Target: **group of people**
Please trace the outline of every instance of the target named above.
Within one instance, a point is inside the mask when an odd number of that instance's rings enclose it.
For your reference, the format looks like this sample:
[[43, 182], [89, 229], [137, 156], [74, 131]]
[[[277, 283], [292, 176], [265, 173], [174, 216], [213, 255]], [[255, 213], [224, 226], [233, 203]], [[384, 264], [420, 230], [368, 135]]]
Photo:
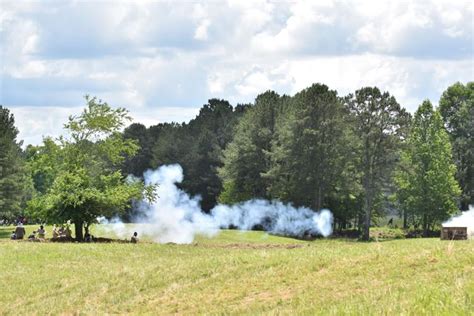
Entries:
[[[55, 224], [52, 231], [52, 238], [72, 238], [72, 232], [69, 225], [62, 225], [58, 228]], [[40, 241], [46, 239], [46, 231], [43, 225], [40, 225], [39, 229], [36, 230], [26, 237], [30, 241]], [[12, 232], [11, 237], [12, 240], [21, 240], [25, 238], [26, 232], [25, 228], [22, 222], [19, 222], [14, 231]]]
[[71, 238], [72, 236], [72, 232], [69, 226], [70, 225], [64, 225], [62, 224], [59, 228], [55, 225], [53, 225], [52, 236], [53, 239], [60, 238]]
[[[27, 238], [28, 240], [33, 241], [40, 241], [45, 239], [46, 233], [46, 232], [43, 225], [40, 225], [39, 229], [35, 231], [32, 232]], [[23, 240], [26, 234], [26, 231], [23, 225], [20, 221], [11, 235], [11, 239], [16, 240]]]
[[[72, 233], [69, 225], [62, 225], [58, 227], [54, 224], [52, 231], [52, 238], [55, 239], [63, 238], [67, 239], [72, 238]], [[45, 240], [46, 235], [46, 231], [43, 225], [40, 225], [39, 229], [32, 232], [27, 238], [30, 241], [41, 241]], [[11, 238], [13, 240], [23, 240], [26, 234], [25, 228], [20, 221], [13, 232], [12, 231]], [[84, 237], [84, 242], [90, 242], [94, 241], [94, 236], [90, 235], [88, 231]], [[134, 232], [130, 240], [131, 243], [139, 243], [138, 233]]]

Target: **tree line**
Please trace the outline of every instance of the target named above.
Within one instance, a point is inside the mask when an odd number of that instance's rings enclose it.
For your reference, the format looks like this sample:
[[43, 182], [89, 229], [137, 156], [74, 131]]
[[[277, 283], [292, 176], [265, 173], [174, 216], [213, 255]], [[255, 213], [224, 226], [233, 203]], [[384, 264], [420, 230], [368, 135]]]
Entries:
[[369, 239], [369, 230], [373, 220], [384, 216], [388, 210], [396, 210], [403, 219], [404, 227], [421, 227], [425, 233], [456, 212], [474, 203], [474, 82], [453, 84], [442, 95], [437, 109], [426, 99], [412, 117], [393, 96], [374, 87], [362, 88], [344, 97], [324, 84], [315, 84], [291, 96], [268, 91], [258, 95], [253, 103], [233, 106], [225, 100], [213, 99], [201, 107], [199, 114], [188, 123], [165, 123], [147, 127], [139, 123], [132, 124], [121, 131], [129, 118], [125, 109], [113, 109], [106, 103], [94, 98], [86, 98], [87, 108], [80, 116], [71, 117], [66, 127], [69, 135], [55, 140], [46, 137], [42, 145], [28, 146], [22, 151], [12, 116], [6, 108], [0, 108], [1, 122], [0, 151], [0, 217], [10, 217], [26, 211], [44, 219], [74, 219], [85, 227], [100, 215], [121, 214], [126, 217], [133, 217], [132, 200], [143, 197], [144, 184], [139, 181], [129, 181], [128, 175], [141, 176], [145, 170], [172, 163], [182, 164], [185, 179], [179, 186], [189, 194], [201, 196], [201, 207], [207, 212], [218, 203], [232, 204], [255, 198], [275, 199], [314, 209], [329, 208], [335, 215], [335, 229], [357, 228], [365, 239]]

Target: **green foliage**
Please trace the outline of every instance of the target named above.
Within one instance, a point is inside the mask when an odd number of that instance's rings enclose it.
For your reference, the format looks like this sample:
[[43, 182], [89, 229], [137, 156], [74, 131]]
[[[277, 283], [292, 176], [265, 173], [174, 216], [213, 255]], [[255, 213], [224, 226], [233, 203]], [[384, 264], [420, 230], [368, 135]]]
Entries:
[[401, 169], [396, 173], [395, 181], [398, 187], [397, 195], [402, 208], [415, 216], [415, 220], [421, 222], [425, 234], [434, 224], [442, 222], [458, 211], [456, 203], [459, 196], [460, 190], [455, 178], [456, 168], [452, 161], [451, 147], [448, 135], [444, 129], [442, 120], [439, 112], [434, 110], [429, 101], [424, 101], [415, 114], [413, 125], [408, 140], [408, 145], [401, 158]]
[[184, 181], [180, 184], [181, 188], [192, 195], [197, 195], [201, 197], [201, 206], [206, 212], [216, 205], [216, 198], [222, 190], [222, 183], [217, 171], [222, 165], [222, 152], [234, 135], [234, 128], [238, 120], [249, 107], [249, 105], [237, 105], [234, 109], [227, 101], [218, 99], [210, 99], [207, 104], [203, 105], [198, 115], [188, 123], [163, 123], [147, 128], [140, 124], [133, 124], [126, 128], [123, 134], [126, 139], [132, 139], [137, 140], [141, 148], [136, 155], [125, 160], [122, 167], [122, 171], [140, 177], [146, 169], [154, 169], [166, 164], [178, 163], [184, 168]]
[[389, 188], [392, 166], [397, 159], [400, 145], [407, 132], [410, 115], [387, 93], [382, 93], [376, 88], [365, 88], [341, 101], [336, 92], [321, 84], [316, 84], [292, 97], [281, 97], [270, 91], [258, 97], [254, 105], [240, 121], [233, 140], [224, 152], [224, 165], [219, 171], [225, 187], [219, 198], [222, 203], [233, 203], [253, 198], [264, 198], [277, 199], [318, 209], [329, 207], [334, 212], [338, 226], [344, 228], [354, 221], [359, 224], [361, 215], [367, 217], [364, 224], [368, 231], [371, 217], [380, 214]]
[[150, 162], [151, 164], [152, 152], [151, 154], [152, 146], [153, 142], [147, 129], [143, 124], [138, 123], [134, 123], [124, 129], [123, 135], [124, 139], [131, 139], [136, 141], [139, 147], [138, 151], [135, 155], [127, 156], [123, 163], [122, 170], [123, 174], [130, 174], [140, 178], [143, 174], [143, 172], [151, 167]]
[[276, 93], [272, 91], [268, 91], [256, 97], [255, 106], [248, 110], [244, 115], [236, 128], [233, 140], [224, 151], [223, 156], [224, 165], [219, 170], [219, 174], [223, 182], [224, 190], [221, 194], [219, 201], [223, 203], [233, 203], [245, 200], [251, 198], [269, 198], [271, 194], [267, 191], [269, 180], [265, 178], [263, 174], [268, 171], [271, 165], [271, 159], [270, 155], [272, 142], [274, 135], [278, 118], [282, 111], [286, 97], [281, 97]]
[[357, 169], [361, 172], [361, 184], [363, 188], [364, 200], [363, 208], [364, 212], [364, 222], [363, 239], [368, 239], [373, 212], [383, 193], [383, 189], [390, 181], [394, 165], [398, 158], [399, 147], [406, 134], [409, 124], [410, 116], [388, 92], [381, 93], [378, 88], [367, 87], [356, 91], [354, 95], [350, 94], [346, 99], [346, 105], [352, 115], [354, 135], [358, 136], [358, 145], [357, 152], [359, 157]]
[[439, 103], [439, 109], [450, 137], [453, 149], [453, 154], [457, 169], [456, 177], [460, 184], [462, 190], [461, 203], [461, 208], [466, 211], [469, 204], [474, 204], [474, 82], [469, 82], [465, 85], [458, 82], [448, 88], [443, 94]]
[[29, 196], [31, 191], [31, 180], [28, 176], [21, 148], [21, 142], [17, 141], [18, 130], [16, 129], [13, 114], [6, 108], [0, 105], [0, 219], [11, 220], [21, 214], [26, 200]]
[[201, 198], [201, 207], [206, 211], [208, 211], [217, 204], [216, 198], [222, 190], [222, 183], [218, 175], [217, 170], [223, 165], [221, 160], [223, 150], [232, 139], [235, 125], [240, 114], [233, 111], [232, 106], [226, 100], [211, 99], [208, 104], [204, 105], [201, 109], [199, 114], [195, 119], [191, 120], [187, 128], [187, 133], [190, 138], [190, 145], [186, 156], [186, 160], [184, 166], [185, 170], [185, 179], [182, 185], [183, 189], [193, 195], [199, 195]]
[[142, 182], [138, 181], [125, 179], [119, 168], [126, 157], [131, 157], [137, 152], [138, 148], [135, 141], [123, 138], [119, 130], [129, 118], [125, 109], [113, 109], [108, 104], [94, 98], [86, 97], [87, 107], [80, 116], [71, 116], [65, 127], [70, 133], [69, 137], [61, 137], [57, 143], [50, 139], [45, 139], [44, 145], [34, 148], [30, 148], [30, 163], [38, 194], [29, 204], [29, 210], [36, 217], [51, 222], [63, 222], [71, 219], [75, 224], [77, 240], [82, 240], [82, 226], [86, 228], [100, 216], [111, 216], [121, 214], [130, 204], [131, 200], [141, 198], [145, 192], [150, 194], [150, 188], [145, 188]]
[[371, 229], [370, 234], [371, 239], [373, 239], [377, 241], [385, 240], [400, 239], [404, 239], [406, 238], [406, 234], [404, 230], [400, 228], [384, 227], [375, 227]]
[[52, 185], [59, 170], [57, 167], [63, 159], [61, 148], [52, 138], [43, 138], [43, 145], [38, 146], [28, 145], [25, 151], [25, 155], [31, 174], [35, 191], [40, 194], [45, 194]]
[[95, 97], [92, 98], [86, 94], [85, 98], [87, 106], [79, 116], [70, 116], [68, 122], [64, 126], [70, 133], [73, 139], [77, 143], [83, 141], [92, 141], [101, 139], [105, 136], [108, 136], [118, 132], [118, 130], [124, 126], [126, 121], [130, 121], [131, 119], [126, 109], [122, 108], [113, 109], [105, 102], [103, 102]]
[[349, 195], [348, 188], [354, 189], [354, 184], [357, 178], [354, 174], [350, 175], [351, 148], [353, 144], [349, 136], [347, 114], [341, 101], [337, 96], [337, 92], [329, 89], [326, 85], [316, 84], [295, 95], [291, 100], [284, 115], [280, 116], [272, 143], [271, 153], [272, 163], [266, 175], [271, 181], [269, 188], [271, 195], [285, 201], [290, 201], [300, 205], [310, 206], [317, 210], [327, 206], [330, 199], [339, 199], [343, 195]]
[[[184, 180], [179, 187], [188, 193], [202, 198], [201, 206], [207, 212], [219, 202], [230, 204], [256, 198], [276, 199], [317, 209], [325, 207], [331, 209], [335, 217], [335, 228], [342, 229], [349, 227], [364, 228], [364, 237], [368, 238], [371, 221], [384, 214], [385, 210], [396, 208], [410, 220], [418, 223], [420, 219], [408, 202], [414, 193], [398, 188], [396, 198], [387, 199], [401, 183], [392, 181], [393, 171], [396, 164], [409, 175], [417, 172], [409, 159], [400, 159], [400, 150], [408, 150], [406, 141], [410, 125], [410, 116], [388, 92], [383, 93], [376, 87], [363, 88], [344, 98], [339, 98], [336, 92], [321, 84], [315, 84], [291, 97], [268, 91], [258, 96], [253, 104], [231, 106], [226, 100], [212, 99], [204, 104], [196, 118], [187, 123], [164, 123], [147, 128], [141, 124], [133, 124], [119, 132], [129, 118], [125, 109], [111, 109], [106, 103], [87, 97], [88, 108], [80, 115], [71, 118], [65, 126], [71, 134], [58, 140], [45, 139], [42, 146], [27, 146], [25, 153], [37, 195], [30, 207], [39, 217], [64, 219], [80, 209], [80, 213], [88, 214], [86, 224], [97, 214], [120, 214], [126, 209], [129, 218], [133, 217], [128, 201], [139, 194], [140, 183], [125, 183], [124, 177], [129, 174], [141, 177], [146, 169], [159, 167], [165, 164], [179, 163], [184, 169]], [[452, 143], [454, 160], [457, 166], [457, 176], [462, 188], [461, 206], [465, 208], [472, 199], [474, 178], [473, 169], [473, 84], [462, 85], [458, 83], [447, 89], [440, 102], [440, 109]], [[108, 200], [105, 194], [118, 195], [114, 201]]]

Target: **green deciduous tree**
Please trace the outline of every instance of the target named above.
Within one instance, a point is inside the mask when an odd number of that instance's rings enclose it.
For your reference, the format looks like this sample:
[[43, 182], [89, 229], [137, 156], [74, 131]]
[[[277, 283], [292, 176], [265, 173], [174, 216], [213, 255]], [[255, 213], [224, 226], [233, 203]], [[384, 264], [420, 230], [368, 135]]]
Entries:
[[[35, 162], [38, 169], [33, 168], [33, 174], [47, 170], [48, 177], [52, 177], [50, 186], [46, 188], [44, 194], [39, 194], [29, 204], [30, 211], [38, 217], [51, 221], [63, 221], [71, 220], [75, 225], [76, 240], [83, 240], [83, 227], [87, 231], [90, 224], [94, 222], [98, 216], [112, 216], [122, 213], [130, 203], [132, 199], [140, 199], [145, 192], [147, 197], [153, 198], [153, 187], [145, 188], [142, 182], [128, 180], [123, 176], [119, 168], [123, 161], [125, 156], [130, 157], [137, 151], [138, 147], [135, 141], [124, 139], [119, 131], [129, 118], [124, 108], [113, 109], [108, 104], [94, 98], [86, 97], [87, 107], [79, 116], [71, 116], [65, 128], [69, 133], [69, 137], [60, 137], [56, 146], [46, 141], [44, 147], [37, 150]], [[53, 168], [54, 172], [47, 169]], [[54, 166], [50, 165], [53, 160]]]
[[456, 203], [460, 193], [459, 185], [455, 179], [456, 167], [452, 160], [451, 146], [439, 112], [435, 111], [429, 101], [424, 101], [415, 114], [413, 125], [407, 143], [407, 147], [401, 157], [401, 168], [397, 171], [395, 179], [397, 186], [397, 197], [403, 209], [408, 210], [421, 222], [425, 235], [433, 225], [448, 218], [457, 211]]
[[52, 138], [48, 137], [43, 139], [43, 144], [39, 146], [28, 145], [25, 151], [25, 155], [31, 174], [35, 191], [39, 194], [45, 194], [52, 185], [59, 170], [57, 167], [62, 161], [61, 148]]
[[467, 210], [469, 204], [474, 204], [474, 82], [470, 82], [465, 85], [458, 82], [447, 89], [443, 94], [439, 103], [439, 109], [450, 137], [453, 149], [454, 160], [457, 167], [457, 178], [460, 184], [462, 190], [461, 203], [461, 209]]

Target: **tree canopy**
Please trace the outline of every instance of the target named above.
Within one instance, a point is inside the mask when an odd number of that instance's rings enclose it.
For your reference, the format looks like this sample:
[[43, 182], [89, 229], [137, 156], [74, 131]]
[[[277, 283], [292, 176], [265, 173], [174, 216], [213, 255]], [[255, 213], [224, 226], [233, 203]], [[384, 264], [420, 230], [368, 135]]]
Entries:
[[461, 209], [467, 210], [469, 204], [474, 204], [474, 82], [469, 82], [465, 85], [458, 82], [451, 86], [443, 93], [439, 103], [439, 109], [452, 143], [454, 160], [457, 167], [457, 172], [456, 177], [460, 184], [462, 190], [461, 203]]
[[272, 196], [301, 205], [309, 205], [317, 211], [328, 204], [331, 194], [334, 198], [336, 191], [341, 191], [348, 182], [344, 177], [348, 168], [348, 155], [350, 151], [351, 144], [348, 133], [348, 114], [336, 91], [330, 90], [326, 85], [316, 84], [295, 95], [291, 100], [283, 115], [281, 116], [275, 129], [276, 133], [272, 143], [271, 153], [272, 163], [266, 175], [271, 179], [270, 191]]
[[269, 190], [269, 180], [264, 177], [264, 173], [268, 171], [271, 165], [271, 159], [270, 155], [272, 143], [275, 133], [276, 125], [283, 108], [286, 97], [281, 97], [276, 93], [272, 91], [268, 91], [256, 97], [255, 105], [244, 114], [237, 127], [232, 141], [225, 150], [223, 154], [223, 167], [218, 171], [223, 182], [223, 190], [219, 199], [223, 203], [233, 203], [243, 201], [254, 198], [270, 198]]
[[424, 101], [415, 114], [413, 125], [408, 140], [408, 145], [402, 154], [401, 167], [395, 178], [398, 188], [397, 194], [402, 208], [411, 212], [415, 222], [420, 222], [426, 235], [431, 226], [447, 219], [457, 211], [457, 199], [460, 193], [459, 186], [455, 178], [456, 167], [452, 161], [451, 145], [439, 112], [434, 110], [429, 101]]
[[30, 203], [29, 208], [35, 216], [52, 221], [62, 222], [70, 220], [75, 224], [76, 240], [82, 240], [84, 226], [87, 231], [90, 224], [95, 222], [98, 216], [110, 216], [122, 213], [129, 206], [131, 199], [140, 199], [146, 191], [149, 197], [153, 197], [152, 188], [145, 188], [142, 182], [125, 178], [119, 168], [125, 156], [131, 157], [137, 152], [138, 146], [134, 140], [124, 139], [119, 130], [129, 118], [125, 109], [121, 108], [113, 109], [106, 103], [94, 98], [86, 97], [87, 107], [80, 115], [69, 117], [69, 121], [65, 124], [65, 128], [70, 134], [66, 137], [60, 137], [56, 144], [50, 140], [46, 140], [44, 145], [39, 147], [31, 156], [38, 169], [48, 170], [47, 174], [50, 179], [51, 183], [44, 193], [40, 192]]
[[383, 194], [383, 189], [390, 180], [395, 163], [398, 157], [400, 143], [406, 136], [406, 130], [411, 116], [397, 103], [396, 99], [387, 92], [382, 93], [377, 87], [367, 87], [356, 91], [354, 95], [350, 94], [346, 99], [346, 104], [353, 118], [353, 130], [359, 141], [359, 147], [357, 151], [359, 156], [359, 161], [358, 169], [361, 173], [361, 184], [363, 188], [364, 206], [364, 220], [363, 239], [368, 240], [372, 216], [377, 199]]
[[28, 177], [25, 167], [24, 159], [21, 148], [22, 142], [17, 141], [18, 131], [15, 125], [14, 117], [7, 108], [0, 106], [0, 219], [7, 220], [11, 220], [20, 215], [24, 206], [25, 201], [30, 192], [31, 186], [31, 181]]
[[[155, 169], [166, 164], [178, 163], [183, 167], [184, 179], [178, 186], [191, 195], [200, 197], [202, 210], [208, 213], [218, 202], [231, 204], [257, 198], [278, 200], [318, 210], [328, 207], [334, 213], [336, 229], [357, 228], [364, 239], [369, 239], [370, 226], [388, 213], [399, 211], [403, 216], [406, 226], [421, 224], [425, 230], [432, 229], [459, 207], [464, 208], [473, 201], [474, 175], [474, 85], [457, 83], [444, 91], [438, 111], [427, 101], [420, 106], [413, 121], [410, 115], [389, 92], [383, 92], [376, 87], [364, 87], [346, 96], [340, 96], [326, 85], [317, 83], [289, 97], [269, 90], [257, 96], [253, 103], [233, 106], [226, 100], [212, 99], [202, 106], [197, 116], [188, 123], [161, 123], [150, 127], [137, 123], [126, 126], [130, 119], [126, 109], [112, 107], [96, 98], [86, 97], [86, 109], [79, 115], [70, 117], [65, 126], [65, 135], [57, 139], [45, 138], [40, 146], [28, 146], [22, 152], [12, 116], [0, 106], [3, 132], [0, 136], [0, 144], [5, 150], [0, 153], [0, 212], [20, 213], [29, 193], [27, 187], [34, 187], [33, 199], [28, 203], [28, 211], [37, 218], [52, 222], [71, 220], [76, 224], [78, 240], [98, 216], [120, 215], [127, 219], [133, 218], [132, 201], [147, 196], [153, 199], [153, 187], [145, 187], [140, 179], [146, 169]], [[461, 188], [459, 199], [457, 185], [458, 180]], [[32, 176], [25, 178], [25, 169]]]

